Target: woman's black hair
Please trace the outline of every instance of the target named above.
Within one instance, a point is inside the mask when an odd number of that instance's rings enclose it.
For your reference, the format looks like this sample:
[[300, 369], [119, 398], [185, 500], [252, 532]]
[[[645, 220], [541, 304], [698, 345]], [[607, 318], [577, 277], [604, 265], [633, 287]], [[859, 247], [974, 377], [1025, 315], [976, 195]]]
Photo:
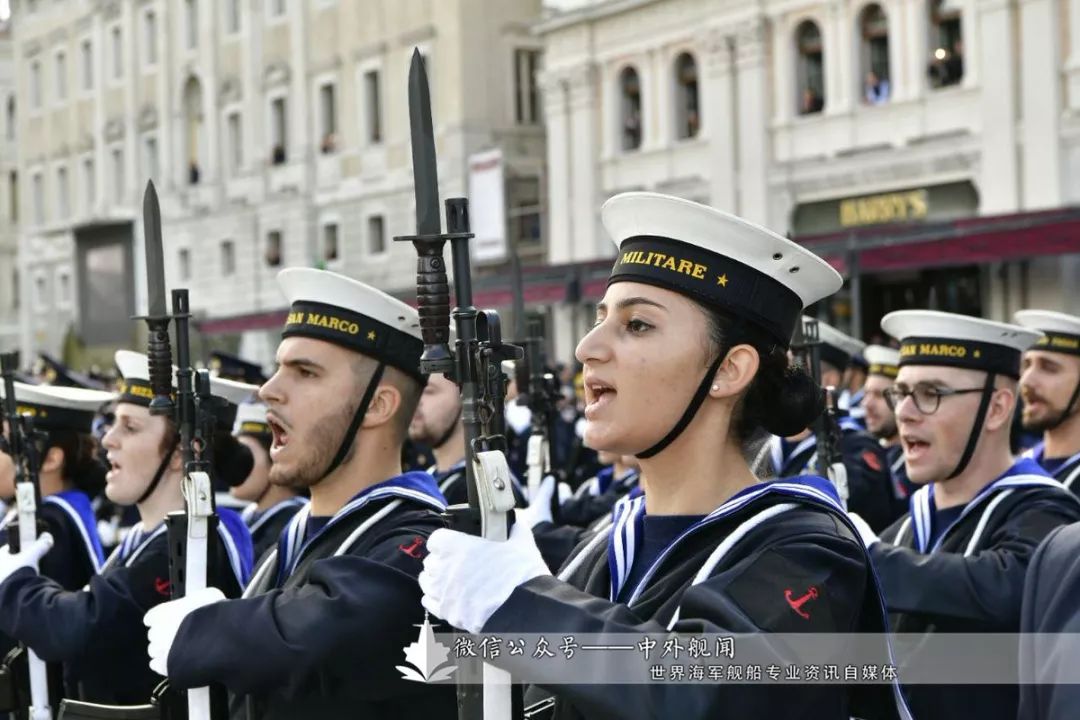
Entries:
[[92, 499], [105, 488], [107, 468], [100, 460], [98, 443], [92, 435], [69, 429], [53, 429], [48, 431], [48, 440], [46, 450], [57, 446], [63, 453], [63, 465], [61, 469], [61, 475], [64, 480], [73, 483], [74, 487], [84, 492]]
[[759, 428], [782, 437], [795, 435], [810, 426], [824, 411], [825, 401], [824, 391], [805, 370], [789, 361], [787, 348], [748, 324], [712, 308], [705, 307], [710, 345], [710, 361], [739, 344], [749, 344], [757, 350], [760, 358], [758, 371], [741, 401], [736, 408], [732, 432], [740, 443], [749, 440]]

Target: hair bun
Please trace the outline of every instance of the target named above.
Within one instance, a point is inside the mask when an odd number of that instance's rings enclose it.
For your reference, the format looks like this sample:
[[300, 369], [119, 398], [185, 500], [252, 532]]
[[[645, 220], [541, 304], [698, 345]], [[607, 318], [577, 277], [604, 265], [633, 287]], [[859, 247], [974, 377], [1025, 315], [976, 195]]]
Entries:
[[746, 396], [739, 426], [740, 437], [748, 439], [759, 426], [776, 436], [787, 437], [798, 434], [807, 428], [825, 411], [825, 392], [806, 371], [797, 366], [789, 365], [785, 351], [775, 347], [772, 352], [762, 355], [760, 368]]

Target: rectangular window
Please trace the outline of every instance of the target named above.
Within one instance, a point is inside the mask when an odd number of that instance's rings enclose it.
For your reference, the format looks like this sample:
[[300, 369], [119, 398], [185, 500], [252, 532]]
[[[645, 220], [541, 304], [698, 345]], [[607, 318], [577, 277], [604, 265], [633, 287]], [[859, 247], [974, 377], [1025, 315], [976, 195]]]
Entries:
[[326, 84], [321, 86], [319, 91], [321, 132], [320, 137], [320, 148], [322, 153], [326, 154], [335, 152], [337, 148], [336, 127], [336, 111], [335, 88], [333, 84]]
[[88, 39], [81, 42], [81, 49], [80, 53], [81, 63], [82, 88], [85, 90], [92, 90], [94, 81], [93, 62], [93, 54], [91, 41]]
[[55, 57], [56, 61], [56, 100], [61, 101], [66, 99], [67, 92], [66, 85], [67, 75], [66, 54], [62, 51], [57, 53]]
[[12, 275], [12, 310], [18, 310], [21, 305], [21, 298], [20, 275], [17, 268], [13, 268]]
[[241, 19], [240, 15], [241, 11], [241, 5], [240, 0], [225, 0], [225, 25], [227, 34], [234, 34], [240, 32]]
[[377, 144], [381, 142], [381, 117], [379, 75], [378, 70], [371, 70], [364, 74], [365, 113], [366, 123], [367, 139], [370, 144]]
[[233, 112], [228, 115], [226, 123], [227, 127], [229, 167], [232, 173], [236, 174], [240, 170], [243, 160], [243, 141], [241, 121], [241, 116], [239, 112]]
[[514, 54], [515, 92], [515, 119], [518, 124], [536, 124], [540, 123], [539, 99], [536, 76], [539, 57], [539, 51], [528, 49], [517, 49]]
[[66, 307], [70, 306], [72, 297], [71, 292], [71, 280], [69, 272], [59, 272], [57, 276], [57, 304], [62, 307]]
[[185, 16], [186, 38], [186, 46], [188, 50], [195, 49], [198, 45], [198, 36], [199, 32], [198, 23], [198, 0], [185, 0]]
[[69, 216], [70, 210], [70, 194], [69, 187], [68, 172], [65, 167], [60, 167], [56, 171], [57, 213], [58, 219], [65, 219]]
[[33, 215], [35, 224], [40, 225], [44, 223], [44, 181], [43, 176], [39, 173], [35, 173], [32, 180], [33, 196]]
[[147, 178], [157, 181], [159, 178], [159, 157], [156, 137], [149, 136], [144, 139], [144, 173]]
[[235, 248], [233, 240], [225, 240], [220, 243], [221, 267], [223, 276], [232, 276], [235, 272]]
[[40, 109], [42, 100], [41, 75], [41, 65], [39, 61], [35, 60], [30, 64], [30, 104], [32, 109]]
[[326, 262], [333, 262], [339, 259], [339, 235], [337, 223], [328, 223], [323, 226], [323, 257]]
[[82, 167], [84, 194], [87, 212], [91, 211], [96, 202], [96, 178], [93, 158], [87, 158], [83, 160]]
[[266, 240], [265, 259], [267, 266], [272, 267], [279, 267], [282, 263], [282, 234], [280, 230], [273, 230], [268, 232]]
[[285, 98], [275, 98], [271, 104], [271, 127], [272, 149], [272, 161], [274, 165], [285, 164], [287, 157], [287, 129], [286, 106]]
[[12, 222], [17, 222], [19, 218], [18, 174], [16, 170], [11, 170], [8, 177], [9, 187], [9, 214]]
[[386, 252], [386, 243], [384, 229], [384, 218], [380, 215], [373, 215], [368, 218], [368, 236], [369, 240], [368, 245], [370, 254], [382, 254]]
[[286, 0], [268, 0], [270, 11], [269, 13], [270, 17], [277, 17], [283, 15], [285, 11]]
[[112, 63], [113, 77], [116, 79], [121, 79], [124, 73], [123, 60], [123, 52], [122, 35], [120, 26], [114, 26], [111, 31], [112, 57]]
[[53, 304], [49, 300], [47, 293], [47, 283], [46, 278], [42, 275], [38, 275], [35, 279], [35, 306], [39, 311], [51, 306]]
[[125, 180], [123, 152], [121, 148], [117, 148], [112, 151], [113, 194], [113, 202], [120, 205], [123, 201], [125, 192]]
[[179, 269], [180, 281], [183, 282], [189, 281], [191, 277], [191, 263], [190, 250], [185, 248], [178, 250]]
[[144, 50], [145, 60], [148, 65], [154, 65], [157, 61], [157, 36], [156, 15], [152, 10], [146, 12], [144, 16]]

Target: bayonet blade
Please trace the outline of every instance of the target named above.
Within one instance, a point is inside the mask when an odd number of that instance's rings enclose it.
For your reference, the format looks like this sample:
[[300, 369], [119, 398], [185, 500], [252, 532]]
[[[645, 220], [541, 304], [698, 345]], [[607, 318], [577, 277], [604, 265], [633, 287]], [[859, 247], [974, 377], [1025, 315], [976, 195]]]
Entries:
[[408, 90], [412, 156], [416, 205], [417, 235], [436, 235], [441, 233], [441, 211], [439, 199], [435, 141], [433, 129], [429, 88], [424, 58], [418, 49], [414, 49], [410, 65]]
[[147, 276], [148, 317], [162, 317], [166, 315], [166, 288], [164, 276], [164, 263], [159, 202], [153, 182], [148, 181], [144, 196], [144, 233]]

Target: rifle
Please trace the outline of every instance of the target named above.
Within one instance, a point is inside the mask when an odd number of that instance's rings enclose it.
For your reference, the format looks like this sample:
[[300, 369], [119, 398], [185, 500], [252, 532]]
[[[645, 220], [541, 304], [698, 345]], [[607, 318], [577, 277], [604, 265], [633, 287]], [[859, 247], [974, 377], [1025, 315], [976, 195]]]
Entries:
[[[528, 319], [528, 335], [525, 341], [526, 386], [515, 402], [529, 408], [531, 415], [530, 435], [527, 448], [527, 476], [530, 501], [534, 498], [543, 479], [552, 469], [551, 445], [554, 439], [554, 425], [557, 415], [556, 404], [561, 394], [554, 374], [547, 372], [544, 348], [543, 325], [541, 318], [534, 316]], [[558, 508], [557, 495], [553, 499], [553, 512]]]
[[[825, 399], [825, 410], [814, 422], [813, 431], [817, 440], [817, 448], [818, 468], [824, 467], [826, 475], [836, 488], [842, 504], [846, 510], [849, 495], [846, 469], [840, 449], [840, 441], [841, 435], [837, 402], [838, 395], [835, 386], [824, 387]], [[817, 320], [804, 317], [796, 327], [791, 344], [791, 349], [797, 363], [810, 373], [817, 385], [821, 380], [820, 363], [820, 338]]]
[[[451, 528], [493, 540], [506, 540], [510, 530], [514, 500], [509, 468], [505, 457], [506, 441], [501, 433], [506, 382], [501, 369], [502, 361], [522, 358], [520, 347], [502, 342], [499, 315], [493, 310], [478, 311], [473, 305], [469, 249], [470, 229], [467, 198], [446, 199], [446, 233], [442, 232], [435, 147], [427, 76], [422, 55], [417, 48], [412, 55], [408, 84], [412, 158], [415, 190], [417, 235], [396, 237], [394, 241], [411, 242], [418, 253], [417, 302], [424, 348], [419, 367], [424, 374], [441, 373], [460, 386], [466, 455], [465, 470], [469, 503], [447, 508]], [[476, 667], [458, 667], [458, 707], [461, 720], [481, 718], [505, 720], [515, 711], [510, 674], [486, 664], [482, 668], [482, 687], [468, 681], [476, 679]], [[443, 252], [446, 241], [451, 243], [456, 307], [450, 311], [450, 292]], [[450, 321], [452, 317], [456, 331], [455, 348], [450, 347]]]
[[[34, 429], [32, 416], [19, 414], [15, 389], [15, 375], [19, 361], [18, 351], [0, 354], [0, 365], [4, 386], [4, 413], [8, 428], [7, 444], [16, 470], [16, 506], [17, 526], [9, 529], [8, 544], [13, 553], [37, 540], [39, 530], [37, 510], [41, 503], [39, 477], [41, 448], [45, 440], [43, 434]], [[54, 693], [59, 690], [56, 673], [31, 649], [24, 646], [14, 650], [4, 659], [0, 684], [6, 711], [15, 712], [27, 705], [29, 720], [52, 720], [51, 685]], [[23, 698], [20, 690], [29, 685], [29, 698]], [[22, 664], [25, 656], [25, 669]]]
[[[204, 370], [196, 374], [191, 365], [189, 324], [190, 316], [188, 290], [173, 289], [171, 313], [166, 312], [163, 250], [159, 205], [154, 184], [149, 181], [144, 196], [144, 224], [147, 270], [148, 314], [142, 317], [149, 327], [148, 353], [149, 377], [153, 396], [149, 413], [170, 417], [176, 422], [184, 464], [182, 487], [186, 510], [169, 513], [166, 520], [170, 557], [169, 562], [171, 597], [175, 599], [208, 586], [208, 569], [213, 539], [218, 531], [210, 473], [215, 408], [221, 401], [210, 396], [209, 374]], [[189, 689], [186, 693], [186, 708], [181, 695], [164, 680], [154, 691], [150, 705], [124, 707], [99, 705], [65, 700], [62, 706], [62, 720], [140, 718], [209, 720], [228, 716], [227, 696], [222, 686]], [[169, 324], [174, 322], [177, 345], [176, 396], [173, 398], [173, 356], [169, 334]]]

